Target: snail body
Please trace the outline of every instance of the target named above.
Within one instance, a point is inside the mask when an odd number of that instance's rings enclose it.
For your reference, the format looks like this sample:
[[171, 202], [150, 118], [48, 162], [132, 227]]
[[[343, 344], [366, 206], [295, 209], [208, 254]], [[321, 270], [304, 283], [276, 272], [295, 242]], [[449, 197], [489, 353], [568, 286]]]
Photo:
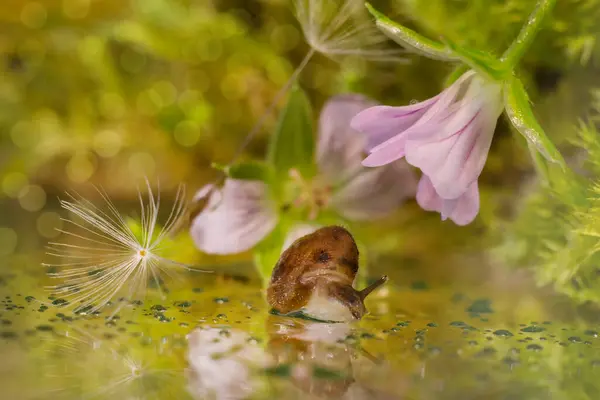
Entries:
[[302, 237], [297, 240], [283, 252], [274, 269], [267, 292], [267, 299], [271, 307], [282, 314], [301, 311], [306, 315], [319, 320], [330, 321], [348, 321], [361, 319], [367, 312], [364, 302], [365, 297], [387, 280], [385, 276], [361, 291], [354, 289], [353, 284], [359, 268], [359, 252], [353, 237], [345, 228], [338, 226], [328, 226]]

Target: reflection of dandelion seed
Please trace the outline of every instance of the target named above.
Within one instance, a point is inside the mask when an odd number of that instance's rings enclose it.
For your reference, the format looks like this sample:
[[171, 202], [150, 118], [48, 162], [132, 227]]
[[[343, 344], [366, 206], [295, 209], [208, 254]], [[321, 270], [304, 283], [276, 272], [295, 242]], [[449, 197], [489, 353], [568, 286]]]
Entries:
[[122, 399], [178, 399], [185, 398], [184, 370], [175, 354], [159, 354], [148, 348], [138, 349], [131, 343], [125, 342], [118, 344], [97, 338], [88, 332], [70, 326], [66, 332], [54, 335], [51, 342], [44, 345], [47, 350], [47, 361], [42, 365], [45, 369], [43, 376], [48, 382], [43, 382], [46, 396], [51, 393], [58, 394], [63, 398], [96, 399], [115, 398]]
[[70, 200], [60, 200], [61, 206], [72, 213], [82, 221], [63, 220], [81, 230], [81, 234], [66, 230], [59, 230], [70, 238], [82, 243], [50, 243], [48, 254], [66, 260], [62, 263], [43, 265], [60, 269], [51, 276], [64, 280], [63, 284], [51, 287], [55, 294], [81, 307], [92, 307], [88, 310], [96, 310], [104, 306], [118, 294], [122, 294], [128, 299], [141, 292], [143, 293], [149, 280], [153, 281], [160, 291], [160, 277], [162, 273], [172, 276], [172, 267], [179, 269], [190, 270], [189, 266], [166, 259], [158, 255], [163, 241], [173, 230], [175, 225], [185, 212], [185, 191], [182, 185], [178, 190], [175, 203], [163, 228], [159, 230], [157, 224], [160, 201], [160, 193], [155, 197], [147, 181], [148, 200], [145, 204], [140, 191], [139, 196], [141, 211], [140, 231], [136, 234], [133, 229], [119, 213], [104, 191], [98, 190], [108, 207], [108, 211], [103, 211], [84, 198], [75, 194], [68, 194]]

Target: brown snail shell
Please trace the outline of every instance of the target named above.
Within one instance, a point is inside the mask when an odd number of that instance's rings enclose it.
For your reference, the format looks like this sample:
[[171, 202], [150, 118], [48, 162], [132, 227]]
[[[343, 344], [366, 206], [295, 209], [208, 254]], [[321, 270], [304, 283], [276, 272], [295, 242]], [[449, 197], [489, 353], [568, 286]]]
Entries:
[[358, 270], [359, 251], [353, 237], [345, 228], [338, 226], [327, 226], [300, 238], [284, 251], [274, 269], [267, 292], [268, 303], [278, 312], [284, 314], [301, 311], [306, 315], [323, 321], [345, 321], [362, 318], [367, 311], [364, 305], [364, 300], [368, 294], [387, 281], [386, 275], [360, 292], [352, 287]]

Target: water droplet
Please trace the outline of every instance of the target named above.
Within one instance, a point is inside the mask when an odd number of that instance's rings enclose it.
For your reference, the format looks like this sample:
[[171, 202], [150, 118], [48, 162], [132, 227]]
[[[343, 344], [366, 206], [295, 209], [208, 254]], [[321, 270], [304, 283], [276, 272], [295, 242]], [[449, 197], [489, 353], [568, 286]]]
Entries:
[[538, 326], [533, 325], [521, 329], [522, 332], [533, 333], [537, 333], [545, 331], [545, 328]]
[[576, 336], [572, 336], [568, 338], [569, 341], [573, 343], [581, 343], [582, 341], [582, 339], [580, 337]]
[[494, 335], [502, 337], [510, 337], [514, 336], [510, 331], [506, 330], [496, 330], [495, 332], [494, 330]]
[[599, 337], [598, 336], [598, 332], [593, 330], [587, 330], [583, 333], [589, 336], [591, 336], [595, 338]]
[[536, 344], [529, 344], [526, 348], [527, 350], [536, 351], [536, 352], [539, 351], [543, 350], [543, 346]]
[[223, 298], [216, 298], [215, 297], [214, 302], [218, 304], [223, 304], [229, 302], [229, 299], [225, 297], [221, 297]]
[[491, 300], [487, 299], [476, 299], [466, 310], [467, 312], [472, 313], [480, 314], [485, 313], [492, 313], [493, 311], [491, 307]]

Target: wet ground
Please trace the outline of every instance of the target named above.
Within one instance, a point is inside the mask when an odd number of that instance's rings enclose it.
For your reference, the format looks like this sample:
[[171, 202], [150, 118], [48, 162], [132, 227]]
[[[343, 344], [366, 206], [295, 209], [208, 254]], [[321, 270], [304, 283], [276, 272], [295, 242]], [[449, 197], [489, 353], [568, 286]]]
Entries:
[[148, 298], [138, 301], [117, 301], [102, 313], [71, 309], [59, 298], [48, 297], [42, 288], [45, 280], [39, 266], [16, 268], [30, 258], [14, 257], [1, 268], [0, 338], [2, 399], [209, 399], [276, 398], [297, 399], [314, 398], [381, 399], [600, 399], [600, 325], [584, 307], [576, 307], [522, 281], [518, 284], [491, 282], [446, 284], [413, 279], [401, 284], [397, 278], [366, 302], [370, 312], [360, 323], [332, 324], [272, 315], [256, 282], [190, 273], [170, 286], [166, 300]]

